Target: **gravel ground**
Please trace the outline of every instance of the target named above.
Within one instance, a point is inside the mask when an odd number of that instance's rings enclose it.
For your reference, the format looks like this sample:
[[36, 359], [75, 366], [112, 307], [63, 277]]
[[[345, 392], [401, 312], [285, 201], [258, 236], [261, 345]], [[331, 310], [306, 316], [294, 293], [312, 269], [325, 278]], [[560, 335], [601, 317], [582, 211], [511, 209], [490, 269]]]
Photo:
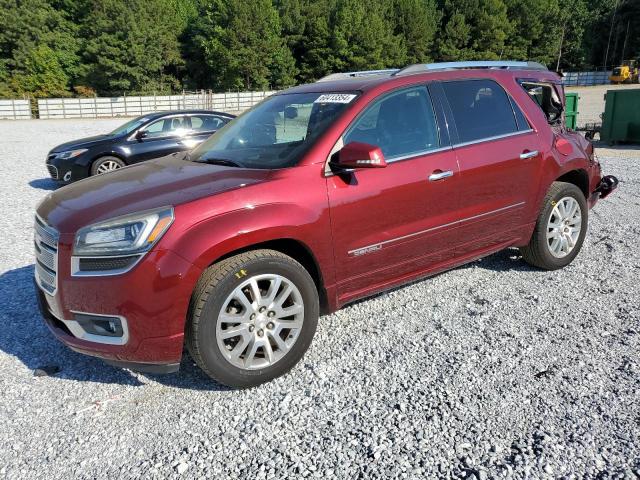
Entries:
[[[510, 250], [356, 304], [321, 319], [317, 335], [307, 356], [289, 375], [250, 391], [232, 391], [211, 382], [186, 357], [178, 374], [152, 377], [113, 368], [64, 348], [49, 333], [36, 311], [32, 282], [32, 221], [35, 204], [54, 187], [46, 177], [44, 154], [56, 143], [114, 128], [121, 120], [99, 121], [30, 121], [1, 123], [0, 156], [4, 205], [0, 222], [4, 243], [0, 258], [0, 477], [15, 479], [122, 478], [140, 477], [260, 478], [638, 478], [640, 474], [640, 284], [640, 192], [640, 148], [598, 150], [605, 171], [621, 177], [620, 191], [596, 207], [590, 218], [590, 232], [578, 260], [562, 271], [542, 272], [528, 267]], [[51, 376], [34, 376], [34, 368], [55, 365], [62, 370]]]

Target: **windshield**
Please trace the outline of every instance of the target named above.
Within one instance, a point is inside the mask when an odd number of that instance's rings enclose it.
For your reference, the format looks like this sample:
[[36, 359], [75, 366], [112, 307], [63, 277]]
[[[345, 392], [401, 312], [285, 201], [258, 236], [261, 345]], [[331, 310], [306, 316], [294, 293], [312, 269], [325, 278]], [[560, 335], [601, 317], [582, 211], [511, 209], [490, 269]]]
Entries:
[[128, 134], [130, 133], [148, 121], [149, 117], [145, 116], [141, 116], [131, 120], [128, 122], [122, 125], [113, 131], [109, 135], [114, 136], [124, 134]]
[[296, 164], [313, 143], [357, 96], [351, 93], [301, 93], [276, 95], [270, 97], [228, 124], [195, 149], [190, 156], [191, 161], [216, 163], [249, 168], [269, 169], [289, 167]]

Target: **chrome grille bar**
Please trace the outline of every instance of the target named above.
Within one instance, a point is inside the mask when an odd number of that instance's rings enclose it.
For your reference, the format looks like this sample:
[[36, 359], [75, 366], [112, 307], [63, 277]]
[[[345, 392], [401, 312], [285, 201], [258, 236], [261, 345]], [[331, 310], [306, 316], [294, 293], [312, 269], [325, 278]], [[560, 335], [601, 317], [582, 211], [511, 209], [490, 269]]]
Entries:
[[36, 217], [34, 229], [34, 243], [36, 260], [35, 269], [35, 275], [37, 284], [46, 292], [52, 295], [55, 293], [57, 286], [57, 271], [58, 243], [59, 235], [57, 231], [43, 222], [40, 218]]

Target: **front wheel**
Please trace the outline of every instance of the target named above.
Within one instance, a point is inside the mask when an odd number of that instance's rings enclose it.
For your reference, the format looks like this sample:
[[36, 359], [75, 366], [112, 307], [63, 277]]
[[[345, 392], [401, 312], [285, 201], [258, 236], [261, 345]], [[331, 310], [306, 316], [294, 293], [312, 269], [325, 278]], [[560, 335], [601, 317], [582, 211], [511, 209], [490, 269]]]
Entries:
[[558, 269], [564, 267], [573, 261], [581, 249], [586, 234], [588, 221], [588, 208], [584, 194], [577, 186], [563, 182], [554, 182], [551, 186], [545, 197], [534, 231], [528, 245], [520, 249], [523, 259], [531, 265], [548, 270]]
[[93, 176], [110, 172], [115, 170], [126, 166], [125, 162], [119, 158], [111, 156], [104, 156], [106, 157], [101, 157], [94, 161], [91, 167], [91, 175]]
[[274, 250], [256, 250], [231, 257], [212, 266], [204, 272], [192, 296], [186, 328], [186, 345], [192, 357], [204, 372], [217, 381], [225, 385], [244, 388], [258, 385], [288, 372], [302, 357], [310, 345], [316, 329], [319, 313], [319, 303], [317, 290], [314, 281], [304, 267], [292, 258]]

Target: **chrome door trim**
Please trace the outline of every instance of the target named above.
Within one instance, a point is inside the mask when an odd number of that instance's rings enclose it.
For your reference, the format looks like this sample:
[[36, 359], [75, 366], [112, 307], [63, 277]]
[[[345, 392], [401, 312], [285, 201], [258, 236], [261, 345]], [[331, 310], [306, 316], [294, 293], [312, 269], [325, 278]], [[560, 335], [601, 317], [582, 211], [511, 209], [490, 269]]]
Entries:
[[524, 205], [524, 201], [479, 214], [452, 222], [405, 235], [355, 249], [347, 252], [349, 256], [358, 256], [375, 251], [380, 250], [384, 245], [403, 240], [451, 226], [461, 224], [469, 221], [487, 216]]
[[480, 139], [467, 142], [463, 142], [459, 143], [453, 145], [453, 148], [463, 147], [477, 144], [492, 141], [498, 140], [511, 137], [516, 136], [522, 135], [534, 132], [533, 128], [532, 129], [524, 130], [510, 133], [491, 137], [488, 137]]
[[437, 181], [448, 178], [454, 175], [454, 172], [450, 170], [446, 171], [442, 171], [437, 173], [433, 173], [428, 177], [429, 181]]

